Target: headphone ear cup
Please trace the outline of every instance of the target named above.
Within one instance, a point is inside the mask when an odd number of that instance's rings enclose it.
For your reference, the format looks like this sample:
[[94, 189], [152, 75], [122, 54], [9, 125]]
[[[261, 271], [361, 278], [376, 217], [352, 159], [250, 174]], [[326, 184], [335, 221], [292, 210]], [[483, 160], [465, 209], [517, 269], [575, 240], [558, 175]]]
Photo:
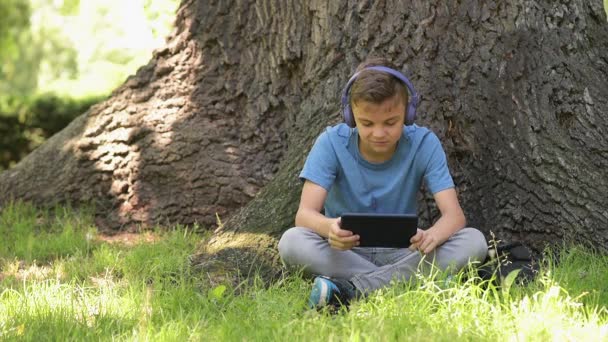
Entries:
[[349, 127], [354, 128], [356, 125], [353, 114], [351, 108], [350, 104], [347, 103], [344, 107], [343, 111], [343, 115], [344, 121]]
[[409, 101], [411, 102], [408, 104], [406, 116], [405, 120], [405, 124], [407, 125], [411, 125], [414, 123], [416, 116], [416, 103], [413, 102], [413, 101]]

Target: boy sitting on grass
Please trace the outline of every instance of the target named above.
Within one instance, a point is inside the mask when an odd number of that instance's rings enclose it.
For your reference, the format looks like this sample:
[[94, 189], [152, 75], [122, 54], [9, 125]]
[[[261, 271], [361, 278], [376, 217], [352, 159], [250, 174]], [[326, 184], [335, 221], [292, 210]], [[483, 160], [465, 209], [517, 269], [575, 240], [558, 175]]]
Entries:
[[[317, 139], [308, 156], [300, 176], [304, 183], [299, 206], [295, 219], [296, 227], [286, 230], [279, 243], [279, 254], [287, 265], [303, 267], [306, 272], [316, 275], [309, 300], [309, 307], [317, 308], [329, 305], [337, 307], [387, 285], [394, 279], [407, 281], [418, 269], [419, 265], [432, 264], [443, 270], [457, 271], [472, 261], [483, 261], [487, 252], [486, 240], [481, 232], [473, 228], [464, 228], [466, 223], [447, 164], [445, 153], [437, 136], [428, 129], [413, 124], [418, 97], [409, 80], [386, 59], [374, 58], [360, 64], [344, 89], [342, 100], [344, 122], [326, 129]], [[417, 214], [416, 196], [423, 180], [433, 196], [441, 215], [434, 225], [425, 230], [419, 229], [411, 239], [409, 248], [371, 248], [359, 247], [359, 236], [341, 227], [340, 216], [345, 212]], [[408, 88], [412, 97], [409, 101]]]

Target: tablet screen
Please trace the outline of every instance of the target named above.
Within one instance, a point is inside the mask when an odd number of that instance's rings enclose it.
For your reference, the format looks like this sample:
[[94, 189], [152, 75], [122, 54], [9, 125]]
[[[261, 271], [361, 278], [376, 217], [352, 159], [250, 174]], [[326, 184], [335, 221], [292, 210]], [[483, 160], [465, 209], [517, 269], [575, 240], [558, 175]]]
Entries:
[[418, 226], [418, 219], [416, 215], [399, 214], [355, 213], [344, 213], [341, 217], [341, 228], [350, 231], [360, 236], [360, 243], [359, 247], [382, 247], [405, 248], [410, 246], [410, 239], [416, 234]]

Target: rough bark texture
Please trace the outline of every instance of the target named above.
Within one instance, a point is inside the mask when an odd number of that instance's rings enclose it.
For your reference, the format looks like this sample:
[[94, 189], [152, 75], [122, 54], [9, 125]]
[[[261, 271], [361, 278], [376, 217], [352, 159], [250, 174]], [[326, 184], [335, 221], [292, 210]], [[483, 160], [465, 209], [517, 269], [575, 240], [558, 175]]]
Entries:
[[[43, 203], [96, 201], [102, 223], [114, 228], [119, 225], [199, 222], [210, 228], [216, 223], [216, 213], [225, 223], [194, 259], [206, 271], [238, 269], [243, 273], [257, 266], [271, 273], [277, 265], [276, 242], [282, 231], [292, 225], [301, 186], [297, 177], [307, 152], [322, 128], [339, 120], [339, 92], [356, 65], [370, 54], [387, 56], [408, 74], [422, 97], [417, 124], [431, 127], [442, 140], [469, 224], [503, 239], [524, 240], [539, 248], [548, 243], [566, 240], [608, 247], [608, 180], [604, 173], [608, 165], [608, 99], [608, 27], [601, 1], [439, 1], [282, 1], [278, 0], [204, 1], [183, 2], [176, 18], [176, 29], [165, 48], [156, 52], [152, 61], [116, 91], [111, 98], [90, 110], [11, 170], [0, 175], [0, 203], [16, 197]], [[420, 194], [420, 215], [428, 226], [438, 215], [428, 194]]]

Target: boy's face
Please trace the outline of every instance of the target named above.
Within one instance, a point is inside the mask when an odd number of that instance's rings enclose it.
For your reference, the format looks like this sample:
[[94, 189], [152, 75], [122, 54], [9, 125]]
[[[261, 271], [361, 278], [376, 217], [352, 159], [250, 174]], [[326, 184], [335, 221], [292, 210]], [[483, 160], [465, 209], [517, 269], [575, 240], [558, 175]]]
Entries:
[[352, 104], [352, 109], [359, 135], [360, 141], [359, 147], [362, 154], [369, 162], [382, 162], [390, 159], [394, 153], [398, 142], [402, 134], [404, 122], [405, 110], [405, 102], [399, 94], [396, 94], [392, 97], [387, 99], [380, 103], [375, 103], [359, 100]]

